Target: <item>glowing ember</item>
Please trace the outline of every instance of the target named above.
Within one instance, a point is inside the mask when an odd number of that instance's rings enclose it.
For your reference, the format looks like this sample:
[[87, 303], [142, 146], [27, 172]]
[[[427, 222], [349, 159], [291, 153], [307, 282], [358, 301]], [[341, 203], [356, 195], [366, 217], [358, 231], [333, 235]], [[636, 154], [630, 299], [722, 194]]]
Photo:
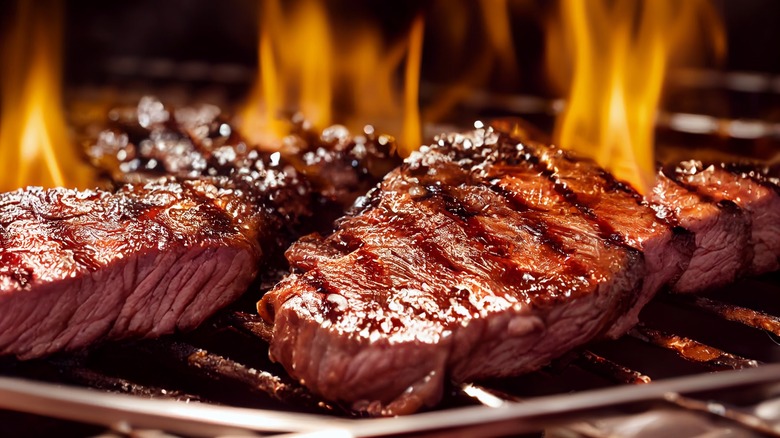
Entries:
[[643, 192], [652, 184], [654, 177], [654, 155], [653, 150], [655, 117], [666, 73], [674, 56], [681, 56], [695, 38], [707, 33], [699, 31], [716, 29], [711, 40], [717, 50], [723, 47], [722, 28], [708, 2], [667, 0], [639, 1], [635, 0], [599, 1], [561, 0], [561, 26], [551, 31], [548, 57], [550, 74], [562, 84], [569, 70], [567, 64], [568, 58], [572, 58], [572, 79], [566, 108], [556, 125], [555, 141], [564, 147], [572, 148], [594, 158], [617, 176]]
[[[288, 133], [289, 125], [284, 119], [297, 110], [317, 129], [339, 122], [358, 133], [365, 124], [375, 125], [382, 131], [400, 133], [402, 143], [412, 148], [420, 145], [420, 127], [417, 97], [424, 25], [421, 15], [414, 19], [406, 37], [392, 43], [387, 42], [376, 23], [363, 22], [340, 23], [328, 14], [326, 1], [306, 0], [283, 4], [277, 0], [262, 2], [259, 41], [259, 71], [255, 86], [241, 114], [243, 135], [255, 142], [273, 146], [274, 141]], [[397, 82], [398, 73], [403, 73], [405, 85]]]
[[38, 2], [19, 1], [16, 6], [16, 14], [4, 36], [2, 51], [2, 83], [0, 87], [2, 92], [0, 128], [0, 166], [3, 175], [0, 179], [0, 191], [8, 191], [29, 185], [83, 187], [93, 180], [93, 173], [78, 157], [77, 150], [70, 141], [62, 110], [61, 99], [62, 7], [60, 1], [49, 0]]

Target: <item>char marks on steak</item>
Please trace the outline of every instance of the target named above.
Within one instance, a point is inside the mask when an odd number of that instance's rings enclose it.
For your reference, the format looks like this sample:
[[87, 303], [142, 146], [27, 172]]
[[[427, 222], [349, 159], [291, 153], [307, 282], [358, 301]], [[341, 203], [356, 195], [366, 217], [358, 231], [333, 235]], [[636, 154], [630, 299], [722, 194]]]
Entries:
[[667, 171], [661, 168], [656, 177], [656, 183], [646, 198], [653, 203], [660, 216], [678, 218], [681, 225], [695, 234], [695, 250], [691, 258], [688, 268], [681, 277], [671, 285], [673, 291], [683, 293], [699, 292], [707, 288], [722, 286], [732, 282], [747, 270], [753, 258], [753, 248], [750, 244], [751, 223], [750, 218], [740, 207], [730, 200], [722, 199], [717, 201], [706, 195], [701, 194], [667, 175]]
[[[394, 139], [367, 129], [363, 134], [353, 135], [343, 126], [334, 125], [320, 132], [311, 129], [303, 119], [291, 121], [292, 133], [281, 141], [281, 145], [270, 150], [251, 147], [228, 122], [218, 106], [205, 104], [171, 109], [154, 97], [148, 96], [141, 99], [137, 107], [120, 107], [111, 111], [108, 127], [101, 121], [98, 134], [85, 133], [85, 152], [96, 166], [104, 170], [118, 183], [145, 182], [158, 177], [172, 175], [182, 179], [223, 176], [244, 186], [261, 185], [259, 193], [272, 202], [275, 210], [283, 215], [286, 229], [296, 236], [305, 228], [330, 229], [334, 220], [361, 195], [376, 184], [386, 173], [400, 163]], [[284, 181], [272, 182], [261, 172], [270, 165], [279, 168]], [[295, 193], [284, 189], [291, 185], [296, 187]], [[274, 183], [283, 189], [272, 192]], [[312, 209], [317, 211], [312, 220]]]
[[[110, 113], [111, 124], [85, 145], [88, 157], [112, 178], [115, 189], [88, 191], [30, 188], [0, 195], [0, 354], [31, 358], [59, 351], [79, 349], [105, 339], [152, 337], [194, 327], [245, 292], [257, 273], [277, 263], [282, 250], [304, 230], [310, 229], [314, 210], [321, 220], [324, 205], [335, 213], [376, 182], [382, 162], [397, 159], [392, 143], [371, 135], [351, 137], [341, 128], [331, 128], [318, 137], [307, 131], [307, 137], [290, 136], [287, 155], [249, 148], [213, 105], [170, 109], [154, 98], [146, 97], [134, 108], [120, 108]], [[311, 181], [307, 173], [337, 169], [343, 174], [339, 181]], [[307, 165], [300, 173], [292, 163]], [[308, 158], [313, 152], [320, 160]]]
[[[446, 379], [462, 382], [485, 377], [511, 375], [537, 369], [559, 355], [598, 336], [611, 336], [617, 323], [625, 330], [645, 299], [644, 284], [666, 281], [680, 276], [693, 239], [656, 215], [637, 195], [590, 162], [579, 160], [552, 147], [519, 142], [490, 130], [479, 130], [474, 135], [451, 135], [413, 155], [364, 200], [364, 206], [340, 222], [335, 232], [327, 237], [310, 236], [288, 249], [287, 258], [295, 271], [257, 304], [262, 315], [275, 324], [271, 355], [311, 389], [329, 399], [344, 401], [375, 414], [407, 413], [438, 402]], [[645, 260], [648, 248], [658, 260], [657, 265]], [[632, 221], [617, 221], [618, 213], [632, 215]]]
[[[771, 243], [756, 236], [757, 217], [772, 186], [744, 174], [732, 183], [761, 196], [748, 200], [724, 194], [717, 198], [693, 181], [662, 176], [647, 201], [593, 163], [551, 146], [517, 139], [510, 134], [488, 127], [469, 134], [446, 135], [412, 155], [402, 166], [394, 170], [347, 215], [330, 235], [310, 234], [292, 245], [286, 253], [293, 272], [259, 301], [258, 312], [274, 325], [270, 353], [294, 377], [322, 396], [377, 415], [408, 413], [439, 402], [445, 381], [461, 382], [533, 371], [556, 357], [595, 338], [619, 336], [633, 325], [641, 308], [664, 286], [690, 292], [729, 281], [748, 268], [752, 255]], [[729, 243], [726, 249], [715, 240], [725, 232]], [[778, 233], [779, 221], [761, 236]], [[771, 203], [772, 214], [780, 214], [778, 206]], [[772, 268], [762, 263], [753, 272]]]
[[142, 187], [127, 185], [115, 192], [33, 188], [0, 194], [0, 354], [12, 354], [22, 358], [32, 358], [58, 351], [79, 349], [99, 340], [157, 336], [175, 331], [191, 329], [244, 292], [256, 273], [262, 253], [260, 242], [268, 238], [266, 218], [260, 213], [232, 209], [239, 201], [234, 191], [222, 189], [202, 181], [159, 181]]
[[751, 224], [749, 244], [753, 253], [752, 262], [748, 267], [750, 274], [759, 274], [780, 269], [780, 190], [776, 184], [756, 170], [748, 170], [740, 166], [724, 165], [705, 165], [699, 161], [692, 160], [681, 163], [668, 172], [675, 181], [717, 202], [731, 201], [745, 211]]

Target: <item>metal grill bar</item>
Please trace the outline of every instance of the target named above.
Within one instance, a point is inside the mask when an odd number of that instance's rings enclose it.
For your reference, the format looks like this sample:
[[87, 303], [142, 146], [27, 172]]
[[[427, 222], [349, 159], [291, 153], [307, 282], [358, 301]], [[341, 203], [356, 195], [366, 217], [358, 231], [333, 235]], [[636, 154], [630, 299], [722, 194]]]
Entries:
[[628, 384], [641, 384], [650, 383], [652, 379], [648, 376], [637, 371], [631, 369], [613, 361], [589, 351], [585, 351], [575, 359], [575, 363], [579, 366], [589, 371], [617, 382]]
[[678, 355], [684, 359], [704, 364], [715, 369], [734, 369], [753, 368], [759, 365], [758, 361], [737, 356], [732, 354], [689, 338], [650, 328], [640, 324], [629, 332], [629, 336], [657, 346], [675, 351]]
[[287, 376], [279, 376], [267, 371], [248, 367], [241, 363], [184, 342], [163, 340], [151, 343], [145, 343], [141, 348], [161, 358], [175, 361], [193, 371], [198, 371], [202, 378], [220, 381], [228, 381], [235, 382], [253, 390], [260, 392], [277, 400], [299, 407], [310, 408], [320, 411], [337, 411], [343, 413], [347, 413], [323, 401], [295, 382]]
[[[194, 334], [182, 337], [132, 343], [121, 346], [107, 346], [92, 353], [54, 358], [42, 362], [52, 369], [62, 369], [63, 381], [72, 382], [95, 388], [141, 395], [157, 399], [182, 399], [233, 404], [230, 399], [212, 398], [213, 393], [188, 386], [180, 387], [180, 380], [173, 379], [170, 387], [162, 389], [156, 384], [137, 383], [133, 374], [125, 375], [108, 365], [109, 373], [104, 372], [105, 361], [122, 361], [112, 353], [124, 350], [124, 354], [161, 364], [160, 374], [182, 372], [200, 382], [222, 382], [231, 387], [245, 388], [244, 397], [259, 394], [272, 402], [278, 399], [279, 405], [272, 404], [272, 409], [282, 412], [291, 410], [337, 414], [343, 417], [355, 414], [339, 406], [324, 403], [282, 372], [266, 368], [267, 361], [250, 359], [263, 355], [271, 332], [269, 326], [258, 316], [242, 311], [225, 312]], [[659, 379], [653, 368], [639, 370], [601, 346], [593, 345], [594, 350], [577, 353], [533, 376], [523, 376], [515, 384], [511, 378], [482, 383], [475, 382], [456, 388], [456, 394], [441, 413], [445, 416], [452, 408], [459, 409], [472, 403], [504, 409], [527, 400], [541, 401], [546, 395], [525, 394], [523, 382], [539, 378], [544, 386], [550, 378], [554, 383], [554, 392], [545, 391], [541, 394], [595, 393], [602, 391], [626, 389], [625, 397], [646, 386], [665, 385], [668, 379]], [[606, 345], [641, 348], [646, 357], [657, 346], [673, 352], [686, 361], [702, 364], [715, 370], [751, 368], [772, 368], [778, 365], [762, 365], [758, 361], [736, 355], [696, 340], [655, 328], [665, 326], [657, 311], [642, 318], [654, 328], [639, 324], [625, 339]], [[776, 321], [778, 317], [698, 297], [663, 297], [663, 310], [670, 305], [679, 310], [689, 308], [701, 315], [707, 314], [708, 323], [713, 323], [709, 314], [717, 315], [721, 321], [735, 321], [734, 314], [749, 322], [747, 326], [761, 330], [767, 329], [763, 321]], [[604, 387], [604, 381], [625, 384], [626, 388], [584, 389], [578, 385], [566, 387], [583, 374], [593, 376], [598, 387]], [[21, 363], [18, 367], [0, 364], [0, 369], [10, 369], [10, 375], [35, 378], [35, 368]], [[763, 425], [748, 417], [737, 417], [728, 421], [753, 422], [755, 431], [770, 433]], [[688, 399], [675, 398], [666, 402], [687, 411], [692, 404], [683, 405]], [[573, 415], [561, 409], [554, 424], [571, 421]], [[716, 388], [727, 385], [720, 373], [711, 385]], [[235, 406], [252, 406], [253, 401], [247, 404], [237, 400]], [[718, 400], [709, 406], [726, 405], [724, 401]], [[642, 363], [653, 363], [654, 357], [648, 357]], [[602, 404], [617, 407], [620, 401]], [[651, 385], [640, 385], [650, 380], [658, 380]], [[734, 412], [747, 415], [741, 411], [726, 411], [731, 417]], [[683, 394], [676, 387], [671, 393]], [[100, 360], [90, 359], [97, 353]], [[767, 340], [767, 347], [775, 347]], [[246, 351], [257, 352], [247, 356]], [[638, 401], [642, 392], [636, 392]], [[724, 324], [721, 329], [728, 330]]]
[[226, 313], [221, 319], [220, 324], [224, 324], [226, 326], [231, 326], [251, 336], [259, 338], [266, 342], [269, 342], [272, 336], [272, 327], [267, 324], [262, 318], [257, 315], [250, 314], [245, 312], [237, 311], [236, 312]]
[[124, 378], [112, 376], [78, 363], [70, 361], [61, 362], [60, 372], [69, 381], [94, 388], [108, 391], [161, 399], [170, 399], [189, 402], [194, 401], [203, 402], [202, 398], [196, 395], [186, 393], [182, 391], [162, 388], [140, 384]]
[[716, 416], [739, 424], [751, 430], [771, 436], [780, 436], [780, 425], [774, 425], [757, 416], [726, 405], [716, 401], [704, 401], [689, 397], [684, 396], [674, 392], [670, 392], [665, 395], [664, 399], [668, 402], [678, 407], [688, 410], [700, 412]]
[[765, 330], [772, 333], [777, 336], [780, 336], [780, 318], [769, 314], [751, 309], [717, 301], [712, 299], [700, 296], [688, 297], [679, 296], [672, 298], [675, 300], [685, 304], [690, 305], [730, 321], [741, 323], [750, 327]]

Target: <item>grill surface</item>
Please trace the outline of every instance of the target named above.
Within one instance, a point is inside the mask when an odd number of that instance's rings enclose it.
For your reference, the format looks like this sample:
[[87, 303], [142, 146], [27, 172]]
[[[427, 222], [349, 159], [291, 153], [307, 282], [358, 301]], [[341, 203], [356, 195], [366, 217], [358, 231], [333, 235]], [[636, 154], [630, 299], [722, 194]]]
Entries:
[[[712, 406], [697, 398], [681, 397], [678, 391], [656, 389], [659, 385], [713, 391], [720, 406], [732, 402], [734, 391], [718, 395], [716, 391], [759, 376], [762, 382], [774, 380], [780, 386], [780, 323], [776, 315], [780, 315], [780, 272], [758, 278], [746, 279], [702, 297], [659, 296], [642, 312], [640, 325], [621, 339], [596, 343], [560, 359], [539, 372], [513, 378], [482, 381], [455, 388], [436, 411], [415, 416], [441, 415], [481, 405], [505, 408], [507, 400], [525, 406], [546, 406], [543, 401], [572, 393], [583, 396], [581, 403], [546, 413], [540, 421], [538, 412], [522, 412], [494, 424], [487, 417], [480, 422], [501, 432], [503, 421], [511, 420], [513, 430], [531, 431], [582, 415], [584, 409], [612, 409], [622, 413], [646, 409], [643, 405], [659, 403], [677, 410], [710, 412]], [[25, 362], [5, 359], [0, 366], [6, 384], [26, 379], [94, 388], [104, 391], [134, 395], [129, 412], [143, 412], [143, 401], [172, 400], [242, 408], [263, 409], [256, 414], [317, 420], [323, 425], [346, 427], [343, 419], [357, 416], [341, 407], [325, 403], [289, 379], [279, 367], [267, 360], [266, 327], [247, 310], [249, 301], [223, 313], [194, 333], [151, 341], [106, 345], [85, 353]], [[767, 425], [753, 414], [721, 414], [722, 421], [747, 424], [756, 431]], [[48, 395], [55, 403], [67, 403], [76, 397], [53, 388]], [[186, 433], [170, 413], [159, 427]], [[0, 397], [0, 404], [7, 408], [31, 412], [38, 412], [16, 404], [11, 397]], [[360, 426], [354, 434], [384, 433], [385, 429], [364, 429], [367, 420], [349, 421]], [[759, 374], [721, 372], [754, 367]], [[143, 416], [133, 427], [154, 427]], [[62, 414], [50, 408], [42, 412], [59, 418]], [[301, 431], [301, 428], [281, 428], [276, 431]], [[598, 418], [598, 412], [588, 412], [588, 418]], [[404, 419], [394, 419], [399, 424], [409, 423]], [[90, 418], [66, 415], [84, 421]], [[514, 424], [520, 419], [528, 420], [521, 425]]]
[[[213, 435], [236, 431], [303, 432], [328, 428], [341, 430], [346, 437], [406, 434], [450, 435], [456, 428], [464, 437], [478, 428], [480, 435], [533, 433], [546, 428], [550, 436], [607, 436], [620, 436], [614, 423], [599, 418], [638, 418], [640, 413], [679, 419], [676, 414], [702, 413], [711, 424], [726, 428], [739, 427], [750, 432], [780, 435], [778, 417], [773, 425], [748, 407], [780, 395], [780, 272], [757, 278], [746, 279], [699, 297], [659, 296], [642, 311], [641, 324], [621, 339], [596, 343], [557, 360], [541, 371], [519, 377], [476, 382], [453, 388], [438, 410], [397, 419], [355, 419], [357, 414], [318, 399], [286, 376], [284, 370], [267, 360], [267, 329], [254, 314], [253, 305], [260, 294], [249, 292], [243, 301], [193, 333], [154, 340], [101, 346], [88, 352], [25, 362], [0, 358], [0, 409], [0, 435], [38, 435], [55, 430], [81, 436], [110, 430], [125, 433], [149, 428], [190, 435]], [[548, 128], [557, 103], [537, 98], [486, 96], [492, 108], [485, 110], [485, 102], [474, 102], [467, 119], [518, 113]], [[712, 133], [691, 133], [669, 123], [671, 115], [659, 121], [671, 140], [687, 141], [688, 135], [711, 139]], [[763, 134], [774, 146], [779, 128], [770, 124]], [[586, 417], [588, 423], [571, 423]]]

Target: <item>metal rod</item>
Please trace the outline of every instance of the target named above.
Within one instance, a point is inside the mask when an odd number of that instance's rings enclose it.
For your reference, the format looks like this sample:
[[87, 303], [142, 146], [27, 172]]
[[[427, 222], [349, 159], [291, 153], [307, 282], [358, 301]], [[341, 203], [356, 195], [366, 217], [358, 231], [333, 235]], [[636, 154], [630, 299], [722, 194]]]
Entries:
[[693, 297], [674, 296], [674, 300], [684, 303], [718, 316], [730, 321], [737, 322], [751, 327], [768, 331], [776, 336], [780, 336], [780, 318], [763, 312], [722, 302], [699, 296]]
[[182, 365], [189, 370], [198, 372], [213, 380], [223, 380], [236, 382], [280, 401], [301, 407], [314, 408], [320, 411], [344, 411], [336, 407], [326, 403], [311, 393], [305, 388], [286, 376], [278, 376], [268, 371], [255, 369], [233, 360], [183, 342], [166, 340], [162, 339], [139, 348], [151, 351], [158, 357], [175, 361]]
[[621, 383], [632, 384], [643, 384], [650, 383], [652, 379], [648, 376], [589, 351], [584, 351], [575, 359], [575, 363], [582, 368], [601, 376]]
[[123, 378], [109, 375], [102, 372], [72, 361], [63, 361], [52, 361], [52, 363], [59, 366], [60, 372], [68, 381], [93, 388], [139, 396], [167, 399], [189, 402], [193, 401], [202, 402], [202, 397], [176, 390], [145, 385]]
[[722, 403], [715, 401], [704, 401], [681, 395], [679, 393], [671, 392], [664, 395], [664, 400], [683, 409], [710, 414], [727, 420], [735, 422], [745, 427], [763, 434], [780, 437], [780, 425], [774, 425], [755, 415], [728, 406]]
[[687, 360], [704, 364], [716, 369], [734, 369], [753, 368], [758, 366], [761, 362], [740, 357], [692, 339], [650, 328], [639, 324], [629, 332], [630, 336], [645, 342], [674, 351], [681, 357]]
[[236, 328], [246, 334], [259, 338], [266, 342], [270, 342], [272, 335], [272, 326], [266, 322], [258, 315], [250, 314], [245, 312], [235, 311], [237, 312], [228, 313], [221, 317], [220, 321], [225, 324]]

